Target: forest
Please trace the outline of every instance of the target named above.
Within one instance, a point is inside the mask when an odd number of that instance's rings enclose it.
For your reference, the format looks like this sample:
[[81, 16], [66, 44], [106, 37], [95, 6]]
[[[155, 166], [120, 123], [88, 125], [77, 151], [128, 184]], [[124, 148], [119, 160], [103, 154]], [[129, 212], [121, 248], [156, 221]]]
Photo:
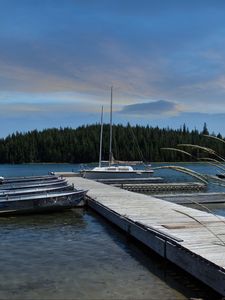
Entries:
[[[23, 163], [39, 163], [43, 162], [68, 163], [80, 163], [97, 162], [99, 154], [99, 146], [100, 124], [89, 125], [81, 126], [75, 129], [69, 128], [60, 128], [46, 129], [41, 131], [35, 130], [24, 133], [17, 132], [4, 138], [0, 139], [0, 163], [12, 163], [16, 164]], [[206, 123], [201, 132], [195, 129], [190, 131], [185, 124], [176, 130], [168, 128], [161, 129], [157, 127], [143, 126], [138, 125], [134, 126], [127, 124], [126, 126], [120, 125], [113, 125], [113, 153], [115, 158], [119, 160], [140, 160], [148, 162], [194, 161], [194, 158], [179, 152], [161, 149], [167, 147], [177, 147], [177, 144], [195, 144], [211, 148], [218, 152], [221, 156], [225, 156], [225, 148], [223, 143], [214, 139], [204, 136], [209, 134]], [[109, 125], [104, 125], [103, 138], [102, 158], [108, 161], [109, 143]], [[203, 155], [199, 149], [194, 149], [195, 153], [192, 152], [194, 156]], [[180, 147], [181, 150], [190, 151], [190, 149]], [[222, 139], [221, 134], [213, 135]]]

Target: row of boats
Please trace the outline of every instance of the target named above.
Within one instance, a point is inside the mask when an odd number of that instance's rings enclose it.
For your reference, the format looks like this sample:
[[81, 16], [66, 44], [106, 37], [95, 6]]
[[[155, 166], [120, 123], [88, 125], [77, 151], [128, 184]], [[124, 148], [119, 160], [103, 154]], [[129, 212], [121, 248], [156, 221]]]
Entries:
[[0, 182], [0, 215], [13, 214], [36, 213], [54, 211], [77, 207], [83, 203], [85, 194], [88, 191], [76, 189], [73, 185], [69, 185], [65, 179], [54, 175], [47, 175], [43, 176], [14, 177], [5, 178], [1, 177]]

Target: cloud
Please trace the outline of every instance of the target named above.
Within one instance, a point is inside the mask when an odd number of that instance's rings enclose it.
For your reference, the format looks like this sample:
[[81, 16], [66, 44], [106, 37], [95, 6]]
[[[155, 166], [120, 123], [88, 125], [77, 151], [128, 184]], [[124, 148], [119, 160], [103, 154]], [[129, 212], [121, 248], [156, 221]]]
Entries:
[[180, 113], [182, 109], [182, 107], [178, 104], [174, 102], [163, 100], [157, 100], [159, 101], [154, 101], [146, 103], [140, 103], [124, 106], [122, 110], [118, 113], [140, 116], [145, 115], [168, 115], [166, 116], [176, 115]]
[[[40, 116], [48, 118], [50, 114], [53, 116], [56, 114], [58, 114], [65, 117], [69, 115], [70, 117], [74, 114], [85, 113], [85, 115], [96, 114], [100, 114], [100, 109], [95, 105], [91, 103], [70, 103], [72, 102], [62, 103], [53, 102], [51, 103], [6, 103], [0, 104], [0, 118], [5, 116], [10, 117], [27, 117], [29, 113], [30, 117], [38, 117]], [[86, 109], [88, 105], [88, 110]]]
[[1, 128], [0, 137], [3, 137], [7, 135], [17, 131], [21, 132], [25, 132], [36, 129], [41, 130], [45, 128], [62, 127], [70, 127], [74, 128], [78, 126], [90, 123], [93, 124], [100, 122], [100, 115], [99, 111], [95, 112], [96, 107], [89, 105], [89, 111], [86, 110], [87, 104], [83, 105], [81, 104], [79, 105], [71, 103], [54, 103], [30, 103], [17, 103], [9, 104], [0, 104], [0, 110]]

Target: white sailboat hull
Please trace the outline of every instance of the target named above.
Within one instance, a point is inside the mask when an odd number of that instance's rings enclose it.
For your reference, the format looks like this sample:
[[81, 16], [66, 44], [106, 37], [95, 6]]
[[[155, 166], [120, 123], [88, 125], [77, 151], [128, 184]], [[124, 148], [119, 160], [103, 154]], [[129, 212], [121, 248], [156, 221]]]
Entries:
[[83, 171], [83, 177], [89, 179], [117, 179], [138, 178], [136, 179], [143, 178], [148, 178], [152, 176], [153, 172], [153, 170], [147, 170], [149, 171], [142, 170], [122, 171], [113, 171], [103, 170], [99, 171], [91, 170], [87, 170]]

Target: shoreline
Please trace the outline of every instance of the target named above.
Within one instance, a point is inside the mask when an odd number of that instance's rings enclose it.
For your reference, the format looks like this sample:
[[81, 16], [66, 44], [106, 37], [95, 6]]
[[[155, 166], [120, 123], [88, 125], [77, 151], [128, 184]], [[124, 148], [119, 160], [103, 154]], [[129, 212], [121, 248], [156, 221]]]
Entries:
[[[93, 164], [97, 164], [100, 162], [81, 162], [77, 163], [67, 162], [29, 162], [25, 163], [25, 162], [23, 163], [0, 163], [2, 165], [51, 165], [55, 164], [62, 165], [76, 165]], [[206, 163], [207, 165], [207, 161], [201, 161], [195, 162], [197, 161], [190, 162], [192, 161], [186, 162], [188, 161], [180, 162], [175, 162], [177, 161], [169, 162], [164, 162], [158, 161], [160, 162], [152, 162], [149, 164], [204, 164]], [[144, 164], [137, 164], [137, 166], [140, 165], [146, 165]], [[220, 162], [221, 164], [224, 162]]]

